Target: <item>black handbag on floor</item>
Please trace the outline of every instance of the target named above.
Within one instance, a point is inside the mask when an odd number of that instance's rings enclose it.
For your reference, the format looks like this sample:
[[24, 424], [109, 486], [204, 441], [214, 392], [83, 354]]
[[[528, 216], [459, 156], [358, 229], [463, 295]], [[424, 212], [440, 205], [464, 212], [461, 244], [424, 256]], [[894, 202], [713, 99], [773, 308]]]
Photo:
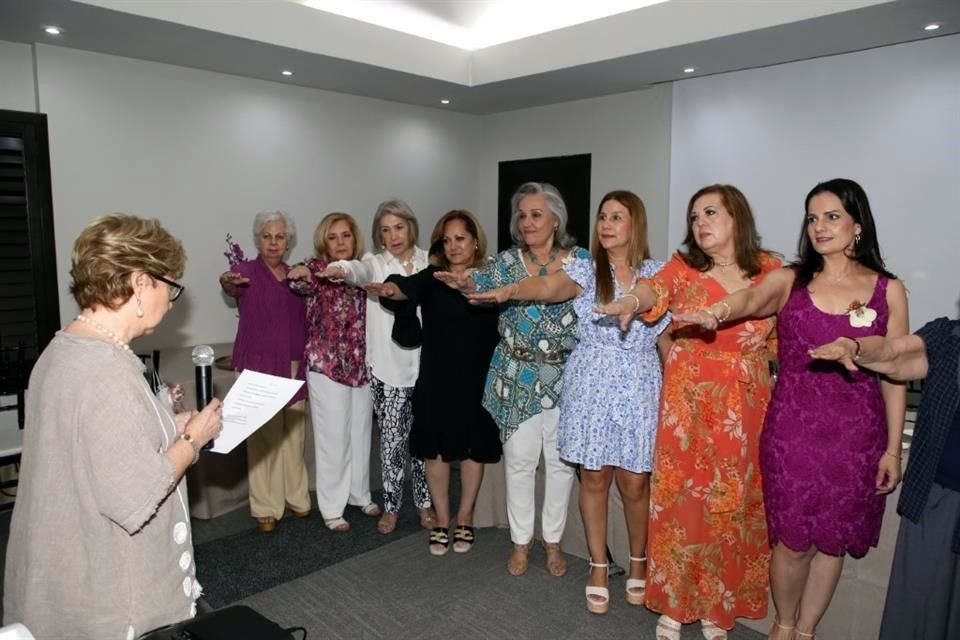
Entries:
[[172, 628], [155, 632], [141, 638], [144, 640], [296, 640], [290, 629], [286, 630], [249, 607], [242, 605], [235, 605], [200, 615], [188, 621], [179, 623]]

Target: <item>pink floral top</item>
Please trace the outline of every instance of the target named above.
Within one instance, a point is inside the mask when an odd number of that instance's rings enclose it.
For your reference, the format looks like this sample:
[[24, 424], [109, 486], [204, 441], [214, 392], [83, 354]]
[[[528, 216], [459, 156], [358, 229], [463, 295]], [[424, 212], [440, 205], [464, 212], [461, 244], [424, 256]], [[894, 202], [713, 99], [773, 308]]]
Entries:
[[[304, 359], [308, 370], [325, 376], [338, 383], [353, 387], [359, 387], [367, 384], [365, 328], [366, 316], [366, 293], [362, 290], [343, 283], [313, 277], [309, 282], [291, 281], [290, 288], [307, 298], [306, 311], [306, 323], [307, 335]], [[303, 263], [313, 273], [320, 272], [327, 266], [327, 262], [319, 259], [308, 259]]]

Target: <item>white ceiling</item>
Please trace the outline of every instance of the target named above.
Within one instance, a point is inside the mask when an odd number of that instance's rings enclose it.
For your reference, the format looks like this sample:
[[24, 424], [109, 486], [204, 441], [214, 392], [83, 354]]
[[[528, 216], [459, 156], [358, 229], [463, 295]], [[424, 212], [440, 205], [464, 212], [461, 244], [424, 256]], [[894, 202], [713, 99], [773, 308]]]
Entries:
[[[960, 33], [960, 3], [956, 0], [671, 0], [488, 47], [469, 50], [309, 7], [290, 0], [0, 0], [0, 40], [46, 43], [420, 105], [481, 114], [498, 112], [640, 89], [653, 84], [854, 51], [930, 37]], [[458, 28], [469, 28], [495, 0], [391, 0], [394, 8], [414, 9]], [[598, 6], [606, 12], [621, 7], [626, 0], [550, 0], [550, 8], [566, 3]], [[520, 5], [541, 5], [548, 0], [510, 0], [511, 18], [523, 22]], [[62, 36], [49, 37], [41, 29], [51, 23], [65, 28]], [[943, 25], [930, 33], [922, 28], [933, 21]], [[375, 3], [388, 0], [352, 0], [352, 4]], [[287, 79], [279, 74], [284, 68], [296, 73]], [[685, 67], [695, 67], [693, 75], [682, 72]], [[442, 97], [452, 102], [441, 108]]]
[[540, 34], [631, 11], [671, 0], [603, 0], [594, 2], [541, 0], [361, 0], [286, 0], [313, 8], [467, 50], [475, 50]]

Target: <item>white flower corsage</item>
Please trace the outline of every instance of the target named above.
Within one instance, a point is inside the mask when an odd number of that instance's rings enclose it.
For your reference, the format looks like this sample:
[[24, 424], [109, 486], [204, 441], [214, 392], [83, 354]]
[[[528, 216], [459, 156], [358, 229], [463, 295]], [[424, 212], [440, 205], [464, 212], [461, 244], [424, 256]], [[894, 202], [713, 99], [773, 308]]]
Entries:
[[870, 327], [877, 318], [877, 314], [876, 310], [869, 308], [865, 304], [855, 300], [850, 304], [848, 313], [850, 325], [857, 328], [863, 328]]

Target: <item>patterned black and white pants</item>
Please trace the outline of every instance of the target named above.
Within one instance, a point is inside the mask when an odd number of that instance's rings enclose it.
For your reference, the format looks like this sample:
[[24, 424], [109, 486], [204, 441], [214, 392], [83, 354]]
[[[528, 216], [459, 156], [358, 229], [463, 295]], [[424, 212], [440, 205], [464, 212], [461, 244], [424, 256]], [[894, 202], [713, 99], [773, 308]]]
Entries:
[[[373, 394], [373, 405], [380, 435], [380, 456], [382, 472], [384, 511], [391, 513], [398, 513], [402, 502], [405, 462], [409, 452], [408, 442], [413, 420], [412, 403], [413, 387], [393, 387], [371, 375], [371, 387]], [[411, 457], [411, 469], [414, 503], [418, 509], [431, 507], [431, 497], [426, 483], [424, 461]]]

